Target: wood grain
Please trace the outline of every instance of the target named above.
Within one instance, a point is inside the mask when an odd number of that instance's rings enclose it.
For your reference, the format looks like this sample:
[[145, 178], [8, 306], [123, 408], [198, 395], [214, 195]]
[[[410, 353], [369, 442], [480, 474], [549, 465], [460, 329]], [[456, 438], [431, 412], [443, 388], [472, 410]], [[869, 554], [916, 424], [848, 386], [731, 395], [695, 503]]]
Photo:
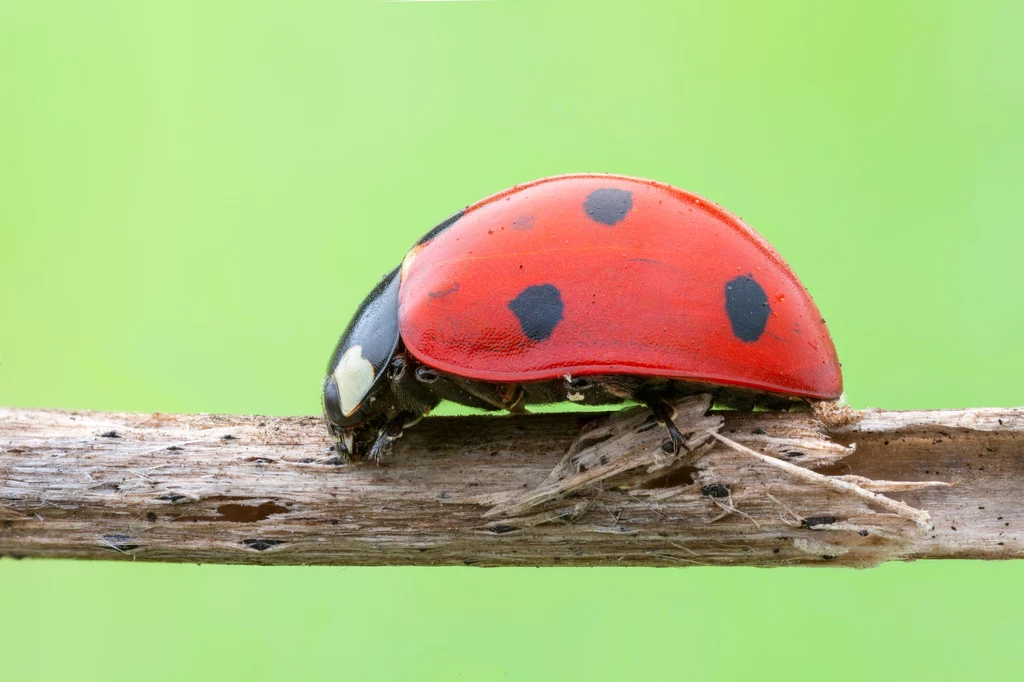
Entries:
[[[874, 410], [859, 412], [823, 406], [817, 413], [705, 413], [706, 404], [691, 400], [677, 405], [677, 422], [691, 434], [691, 452], [675, 457], [661, 450], [665, 432], [640, 409], [607, 415], [581, 414], [430, 418], [409, 431], [387, 458], [387, 466], [336, 464], [319, 417], [127, 414], [0, 408], [0, 556], [264, 564], [547, 566], [834, 565], [865, 567], [889, 560], [929, 558], [1006, 559], [1024, 556], [1022, 490], [1024, 483], [1024, 408], [904, 412]], [[923, 524], [812, 476], [800, 476], [727, 445], [713, 434], [770, 457], [886, 497], [927, 515]]]

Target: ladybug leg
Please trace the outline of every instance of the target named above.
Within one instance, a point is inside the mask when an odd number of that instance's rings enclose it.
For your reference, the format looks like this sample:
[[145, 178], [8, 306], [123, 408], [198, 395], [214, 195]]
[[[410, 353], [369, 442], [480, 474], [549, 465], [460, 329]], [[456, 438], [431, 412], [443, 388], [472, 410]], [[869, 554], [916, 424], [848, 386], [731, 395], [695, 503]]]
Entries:
[[514, 414], [523, 414], [528, 412], [525, 406], [525, 388], [520, 384], [509, 384], [501, 390], [500, 395], [503, 402], [503, 408]]
[[453, 376], [449, 378], [468, 393], [487, 404], [491, 409], [504, 410], [514, 413], [526, 413], [525, 401], [526, 393], [524, 387], [520, 384], [501, 384], [475, 381]]
[[420, 420], [422, 416], [407, 412], [402, 412], [387, 421], [379, 431], [375, 440], [366, 455], [366, 460], [371, 460], [380, 466], [383, 456], [391, 444], [402, 436], [406, 427], [411, 426]]
[[[662, 399], [658, 398], [650, 401], [645, 401], [657, 420], [667, 428], [671, 441], [671, 450], [672, 454], [677, 455], [683, 451], [689, 452], [690, 450], [686, 445], [687, 436], [682, 433], [675, 424], [673, 420], [674, 412], [673, 408]], [[665, 449], [670, 443], [666, 442], [662, 447]]]

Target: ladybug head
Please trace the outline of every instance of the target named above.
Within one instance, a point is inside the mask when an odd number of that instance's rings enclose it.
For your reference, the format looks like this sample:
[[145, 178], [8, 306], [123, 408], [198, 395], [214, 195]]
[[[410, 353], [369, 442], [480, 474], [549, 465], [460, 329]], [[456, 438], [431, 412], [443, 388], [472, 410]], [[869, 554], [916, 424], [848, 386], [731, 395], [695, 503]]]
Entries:
[[324, 414], [331, 434], [342, 457], [361, 456], [383, 426], [394, 401], [387, 371], [399, 345], [398, 312], [398, 297], [399, 279], [397, 269], [383, 279], [363, 301], [339, 341], [332, 356], [322, 388]]
[[322, 398], [324, 413], [329, 431], [339, 455], [345, 460], [354, 457], [362, 458], [372, 445], [373, 439], [385, 423], [391, 403], [388, 381], [373, 382], [372, 376], [368, 386], [366, 374], [359, 374], [349, 366], [341, 366], [325, 377], [322, 388]]

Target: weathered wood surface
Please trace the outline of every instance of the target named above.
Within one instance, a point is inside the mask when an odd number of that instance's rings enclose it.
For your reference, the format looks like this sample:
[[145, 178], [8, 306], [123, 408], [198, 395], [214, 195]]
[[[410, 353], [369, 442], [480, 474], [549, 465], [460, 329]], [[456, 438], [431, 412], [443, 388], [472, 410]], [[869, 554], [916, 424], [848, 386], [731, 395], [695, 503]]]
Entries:
[[[705, 413], [702, 405], [692, 402], [678, 406], [695, 451], [677, 459], [659, 449], [665, 433], [639, 410], [602, 418], [592, 414], [432, 418], [409, 430], [387, 458], [387, 466], [335, 464], [319, 418], [100, 413], [0, 408], [0, 555], [214, 563], [286, 564], [535, 566], [540, 565], [822, 565], [871, 566], [887, 560], [930, 558], [1014, 559], [1023, 556], [1024, 408], [913, 412], [831, 410], [827, 413]], [[772, 465], [779, 460], [840, 482], [832, 485]], [[865, 497], [872, 490], [904, 505], [879, 506]], [[732, 442], [776, 459], [768, 463], [727, 443]]]

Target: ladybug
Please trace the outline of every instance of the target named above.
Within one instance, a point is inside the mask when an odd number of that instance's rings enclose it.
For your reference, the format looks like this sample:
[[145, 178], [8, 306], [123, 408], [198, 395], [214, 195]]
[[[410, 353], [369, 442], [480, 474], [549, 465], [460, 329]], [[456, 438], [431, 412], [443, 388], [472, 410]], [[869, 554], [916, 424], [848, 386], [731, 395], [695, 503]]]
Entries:
[[340, 456], [380, 460], [390, 443], [444, 400], [484, 410], [522, 412], [531, 404], [566, 402], [595, 406], [634, 401], [647, 405], [668, 431], [665, 449], [678, 453], [687, 439], [675, 425], [668, 401], [690, 393], [711, 392], [718, 403], [742, 409], [783, 409], [808, 400], [835, 400], [843, 393], [840, 366], [826, 323], [794, 272], [760, 235], [712, 202], [663, 183], [618, 175], [580, 174], [546, 178], [510, 188], [465, 208], [427, 232], [362, 302], [334, 350], [322, 388], [323, 410]]

